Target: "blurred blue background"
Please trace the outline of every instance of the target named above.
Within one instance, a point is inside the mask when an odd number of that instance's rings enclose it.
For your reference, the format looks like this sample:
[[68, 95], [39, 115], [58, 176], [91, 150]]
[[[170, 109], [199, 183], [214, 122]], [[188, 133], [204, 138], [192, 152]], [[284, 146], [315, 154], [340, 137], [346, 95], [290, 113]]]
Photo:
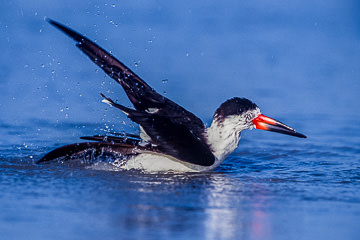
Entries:
[[234, 96], [246, 97], [257, 103], [264, 113], [273, 117], [293, 121], [301, 128], [302, 124], [292, 120], [303, 116], [323, 119], [316, 124], [333, 121], [337, 128], [339, 119], [357, 119], [359, 115], [360, 70], [359, 63], [360, 56], [359, 3], [355, 1], [289, 1], [279, 3], [275, 1], [210, 1], [183, 1], [179, 2], [152, 1], [3, 1], [0, 17], [0, 41], [2, 52], [0, 56], [0, 82], [1, 86], [0, 107], [2, 124], [21, 125], [39, 119], [51, 122], [85, 122], [98, 123], [123, 121], [125, 117], [115, 111], [106, 112], [99, 93], [111, 91], [109, 95], [124, 103], [129, 103], [122, 89], [118, 86], [74, 47], [74, 42], [44, 21], [45, 16], [66, 24], [94, 40], [130, 67], [159, 92], [164, 92], [171, 99], [192, 111], [209, 123], [216, 108], [225, 100]]
[[[148, 1], [144, 0], [126, 1], [67, 0], [51, 1], [2, 0], [0, 11], [0, 141], [0, 180], [2, 191], [0, 198], [0, 233], [8, 239], [24, 239], [31, 236], [37, 239], [68, 239], [68, 235], [80, 239], [114, 239], [124, 235], [131, 239], [142, 239], [149, 236], [155, 239], [234, 239], [240, 236], [246, 239], [357, 239], [359, 233], [360, 131], [360, 1], [298, 1], [237, 1]], [[136, 131], [137, 127], [120, 112], [101, 103], [101, 92], [125, 105], [131, 105], [122, 89], [75, 47], [73, 41], [45, 21], [46, 17], [54, 19], [84, 34], [111, 52], [159, 92], [196, 114], [209, 125], [215, 110], [226, 99], [236, 96], [249, 98], [259, 106], [264, 114], [284, 122], [307, 135], [309, 139], [297, 139], [261, 131], [244, 132], [240, 147], [216, 172], [203, 175], [163, 176], [132, 175], [40, 166], [33, 163], [49, 150], [59, 145], [76, 142], [81, 135], [104, 133], [108, 131]]]

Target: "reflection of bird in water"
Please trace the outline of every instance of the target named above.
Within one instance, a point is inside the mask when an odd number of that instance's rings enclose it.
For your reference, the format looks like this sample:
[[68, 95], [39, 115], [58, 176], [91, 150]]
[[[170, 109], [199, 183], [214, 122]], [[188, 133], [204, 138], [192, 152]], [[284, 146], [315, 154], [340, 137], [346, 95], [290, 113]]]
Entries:
[[129, 169], [139, 169], [149, 171], [205, 171], [213, 169], [221, 164], [226, 158], [231, 153], [237, 148], [242, 130], [253, 128], [277, 132], [298, 137], [305, 138], [306, 136], [280, 122], [261, 114], [257, 105], [246, 98], [235, 97], [224, 102], [215, 112], [213, 121], [210, 127], [206, 128], [201, 120], [193, 114], [157, 92], [133, 72], [109, 53], [84, 36], [57, 22], [49, 19], [49, 23], [58, 28], [76, 41], [76, 46], [81, 50], [96, 64], [122, 86], [135, 109], [131, 109], [117, 103], [102, 94], [103, 102], [119, 109], [133, 121], [139, 124], [141, 132], [139, 136], [130, 134], [115, 136], [103, 136], [83, 137], [83, 139], [95, 141], [72, 144], [55, 149], [44, 156], [39, 162], [47, 161], [60, 158], [65, 159], [78, 157], [86, 152], [91, 152], [95, 155], [122, 155], [122, 168]]

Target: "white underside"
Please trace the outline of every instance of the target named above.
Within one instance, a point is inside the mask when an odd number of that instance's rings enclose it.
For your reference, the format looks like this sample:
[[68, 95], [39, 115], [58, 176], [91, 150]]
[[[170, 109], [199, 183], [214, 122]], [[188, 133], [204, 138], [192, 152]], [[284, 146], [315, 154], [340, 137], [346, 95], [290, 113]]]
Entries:
[[135, 156], [127, 160], [125, 164], [119, 167], [120, 169], [127, 170], [138, 170], [150, 173], [165, 172], [195, 172], [208, 171], [213, 169], [218, 166], [218, 164], [207, 167], [200, 166], [179, 161], [169, 156], [162, 154], [154, 153], [148, 152], [150, 153], [143, 153]]

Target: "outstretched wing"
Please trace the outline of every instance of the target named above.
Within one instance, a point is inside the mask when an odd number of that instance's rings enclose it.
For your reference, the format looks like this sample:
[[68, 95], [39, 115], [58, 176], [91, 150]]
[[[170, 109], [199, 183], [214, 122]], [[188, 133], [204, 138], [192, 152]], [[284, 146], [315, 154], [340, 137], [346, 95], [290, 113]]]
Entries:
[[215, 162], [215, 158], [208, 146], [204, 141], [195, 135], [184, 125], [175, 121], [170, 117], [153, 114], [147, 112], [130, 109], [116, 103], [102, 95], [105, 99], [104, 101], [110, 105], [116, 107], [122, 111], [133, 121], [139, 124], [151, 139], [151, 143], [155, 145], [157, 150], [163, 153], [174, 157], [182, 161], [202, 166], [210, 166]]
[[58, 28], [71, 37], [77, 42], [76, 46], [80, 49], [96, 64], [107, 74], [119, 83], [124, 89], [126, 93], [136, 110], [129, 109], [121, 105], [114, 103], [111, 99], [105, 98], [106, 102], [122, 110], [132, 120], [140, 125], [151, 139], [151, 142], [157, 146], [156, 149], [165, 154], [169, 155], [186, 162], [203, 166], [211, 166], [216, 159], [203, 139], [204, 126], [201, 120], [193, 114], [165, 97], [159, 94], [138, 76], [109, 53], [84, 36], [59, 23], [52, 20], [47, 20], [53, 25]]
[[96, 64], [107, 74], [120, 84], [123, 88], [136, 109], [140, 111], [147, 111], [157, 115], [166, 116], [173, 119], [173, 121], [186, 127], [198, 137], [203, 138], [202, 134], [204, 130], [204, 125], [200, 119], [193, 114], [167, 98], [159, 94], [137, 75], [122, 63], [109, 53], [93, 42], [84, 36], [65, 26], [51, 19], [47, 19], [49, 23], [61, 30], [77, 42], [76, 46], [80, 49]]

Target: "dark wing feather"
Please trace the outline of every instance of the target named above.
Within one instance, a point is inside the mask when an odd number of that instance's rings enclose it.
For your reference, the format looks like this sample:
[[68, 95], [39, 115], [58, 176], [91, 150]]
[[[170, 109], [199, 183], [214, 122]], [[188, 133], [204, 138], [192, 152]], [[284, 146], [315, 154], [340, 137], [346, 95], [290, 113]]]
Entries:
[[102, 95], [106, 100], [107, 103], [121, 110], [133, 121], [142, 126], [147, 135], [151, 138], [152, 142], [160, 152], [174, 157], [180, 160], [190, 163], [203, 166], [210, 166], [215, 162], [215, 158], [207, 144], [195, 135], [184, 125], [174, 121], [170, 118], [141, 111], [130, 109], [116, 103]]
[[172, 118], [174, 123], [177, 123], [185, 126], [198, 137], [203, 138], [202, 134], [204, 130], [204, 125], [200, 119], [193, 114], [157, 92], [131, 70], [109, 53], [93, 42], [84, 36], [61, 24], [48, 18], [49, 23], [58, 28], [76, 41], [76, 45], [96, 64], [103, 69], [105, 73], [121, 84], [130, 100], [137, 110], [144, 111], [151, 108], [159, 110], [155, 114]]
[[137, 145], [141, 140], [139, 136], [131, 134], [125, 134], [127, 135], [117, 136], [100, 136], [102, 135], [86, 136], [80, 137], [80, 139], [87, 140], [89, 140], [101, 142], [120, 143], [124, 143], [133, 145]]
[[103, 142], [84, 142], [82, 143], [76, 143], [63, 146], [56, 149], [48, 153], [37, 162], [38, 163], [46, 162], [60, 158], [68, 159], [75, 156], [80, 155], [88, 151], [94, 151], [94, 156], [98, 156], [105, 153], [114, 154], [114, 153], [126, 155], [135, 154], [133, 151], [135, 146], [130, 144], [126, 144]]

